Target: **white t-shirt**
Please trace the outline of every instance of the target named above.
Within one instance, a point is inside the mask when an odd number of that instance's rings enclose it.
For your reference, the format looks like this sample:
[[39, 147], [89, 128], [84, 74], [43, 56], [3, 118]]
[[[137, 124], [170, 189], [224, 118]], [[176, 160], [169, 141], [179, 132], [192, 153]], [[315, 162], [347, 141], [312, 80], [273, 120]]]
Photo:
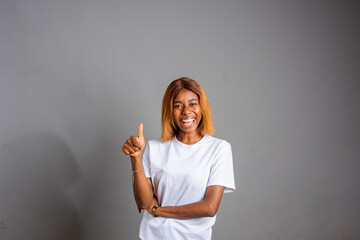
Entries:
[[[160, 140], [150, 140], [146, 146], [142, 158], [144, 170], [146, 177], [151, 178], [155, 193], [161, 206], [179, 206], [196, 202], [203, 200], [205, 196], [206, 188], [211, 185], [221, 185], [225, 187], [224, 193], [235, 191], [235, 187], [231, 146], [228, 142], [208, 135], [205, 135], [201, 140], [192, 145], [187, 145], [182, 143], [175, 138], [167, 142], [163, 142]], [[216, 217], [205, 217], [183, 220], [171, 218], [158, 217], [154, 217], [146, 211], [144, 211], [139, 233], [140, 239], [147, 240], [161, 240], [202, 239], [207, 240], [211, 239], [212, 230]]]

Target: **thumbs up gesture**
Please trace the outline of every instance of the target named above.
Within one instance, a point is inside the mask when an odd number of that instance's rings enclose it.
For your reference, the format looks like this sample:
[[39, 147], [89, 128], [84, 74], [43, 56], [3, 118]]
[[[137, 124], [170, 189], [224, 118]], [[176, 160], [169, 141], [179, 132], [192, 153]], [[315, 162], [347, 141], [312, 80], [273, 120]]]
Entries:
[[138, 127], [138, 136], [132, 136], [128, 139], [127, 139], [122, 148], [122, 150], [126, 155], [130, 155], [132, 157], [137, 157], [141, 156], [141, 153], [145, 146], [145, 141], [143, 133], [143, 123], [140, 123]]

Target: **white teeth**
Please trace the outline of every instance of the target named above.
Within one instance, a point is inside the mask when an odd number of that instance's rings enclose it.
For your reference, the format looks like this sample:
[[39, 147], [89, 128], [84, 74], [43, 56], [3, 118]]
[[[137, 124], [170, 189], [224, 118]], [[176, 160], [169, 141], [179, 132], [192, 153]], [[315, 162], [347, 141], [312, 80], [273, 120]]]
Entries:
[[193, 119], [184, 119], [181, 121], [186, 122], [191, 122], [195, 120]]

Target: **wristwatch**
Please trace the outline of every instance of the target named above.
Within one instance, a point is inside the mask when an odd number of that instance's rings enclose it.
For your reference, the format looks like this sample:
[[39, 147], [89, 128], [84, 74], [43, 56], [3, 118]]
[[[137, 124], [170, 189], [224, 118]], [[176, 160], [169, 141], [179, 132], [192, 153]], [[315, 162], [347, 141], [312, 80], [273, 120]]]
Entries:
[[152, 208], [152, 215], [153, 217], [157, 217], [157, 215], [155, 215], [155, 210], [159, 207], [161, 206], [158, 204], [156, 205]]

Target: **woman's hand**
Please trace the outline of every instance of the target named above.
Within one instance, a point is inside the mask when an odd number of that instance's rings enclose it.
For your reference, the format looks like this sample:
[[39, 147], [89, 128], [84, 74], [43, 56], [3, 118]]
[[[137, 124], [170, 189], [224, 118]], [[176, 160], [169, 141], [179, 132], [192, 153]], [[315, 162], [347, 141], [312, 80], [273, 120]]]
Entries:
[[141, 156], [141, 153], [145, 146], [145, 140], [143, 134], [143, 125], [141, 122], [138, 127], [138, 136], [132, 136], [128, 139], [127, 139], [122, 148], [122, 150], [126, 155], [130, 155], [132, 157], [136, 157], [134, 158]]
[[158, 205], [158, 202], [155, 196], [154, 196], [150, 205], [146, 210], [148, 213], [152, 215], [152, 210], [155, 205]]
[[[179, 206], [170, 206], [160, 207], [156, 209], [155, 214], [161, 217], [181, 219], [188, 219], [204, 217], [214, 217], [216, 214], [221, 201], [222, 196], [224, 191], [224, 186], [216, 185], [212, 185], [207, 188], [204, 199], [201, 201]], [[152, 215], [152, 209], [156, 204], [153, 199], [152, 203], [146, 210]]]

